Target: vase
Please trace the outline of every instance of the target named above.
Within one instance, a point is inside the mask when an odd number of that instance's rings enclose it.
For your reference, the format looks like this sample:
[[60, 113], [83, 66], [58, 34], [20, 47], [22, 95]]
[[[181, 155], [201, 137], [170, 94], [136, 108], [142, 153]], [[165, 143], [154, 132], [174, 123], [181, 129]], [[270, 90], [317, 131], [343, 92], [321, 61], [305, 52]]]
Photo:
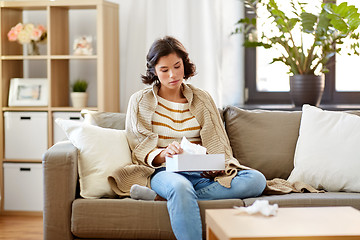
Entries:
[[290, 76], [290, 93], [293, 103], [296, 107], [300, 107], [304, 104], [309, 104], [314, 106], [318, 106], [320, 104], [321, 100], [324, 90], [325, 83], [325, 79], [324, 75], [317, 76], [310, 74], [308, 75], [298, 75]]
[[87, 106], [88, 94], [89, 93], [83, 92], [71, 92], [71, 96], [72, 104], [74, 108], [83, 108]]
[[40, 55], [39, 47], [37, 43], [35, 41], [31, 40], [31, 42], [27, 45], [28, 55]]

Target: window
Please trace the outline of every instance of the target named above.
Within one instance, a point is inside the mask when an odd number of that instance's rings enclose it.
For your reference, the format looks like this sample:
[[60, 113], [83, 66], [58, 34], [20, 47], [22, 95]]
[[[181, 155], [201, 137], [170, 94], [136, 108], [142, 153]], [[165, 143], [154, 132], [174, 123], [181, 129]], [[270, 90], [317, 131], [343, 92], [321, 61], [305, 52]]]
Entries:
[[[245, 48], [245, 71], [246, 103], [253, 104], [272, 104], [291, 103], [289, 91], [289, 78], [287, 66], [279, 62], [271, 64], [270, 63], [274, 57], [278, 56], [278, 51], [275, 49], [265, 49], [260, 47], [258, 48]], [[348, 56], [346, 53], [341, 55], [337, 55], [330, 60], [328, 64], [329, 72], [325, 77], [325, 88], [322, 100], [322, 104], [355, 103], [360, 103], [360, 56]], [[258, 32], [267, 31], [266, 24], [267, 18], [265, 9], [257, 8], [258, 16], [262, 16], [257, 21], [258, 24], [257, 29]], [[287, 9], [291, 10], [290, 0], [277, 0], [278, 5], [283, 11]], [[321, 6], [321, 1], [301, 0], [304, 2], [311, 4], [311, 9], [317, 10]], [[354, 5], [360, 10], [360, 0], [347, 0], [348, 4]], [[337, 0], [338, 5], [346, 0]], [[246, 12], [247, 17], [251, 17], [251, 13]], [[301, 36], [294, 36], [295, 39], [299, 40]]]
[[[360, 62], [360, 56], [350, 56], [343, 54], [336, 56], [335, 82], [335, 87], [336, 91], [341, 92], [360, 92], [360, 70], [359, 66]], [[348, 4], [354, 5], [360, 10], [360, 0], [347, 0]], [[344, 0], [336, 0], [339, 4], [346, 1]], [[359, 34], [360, 29], [356, 30]]]

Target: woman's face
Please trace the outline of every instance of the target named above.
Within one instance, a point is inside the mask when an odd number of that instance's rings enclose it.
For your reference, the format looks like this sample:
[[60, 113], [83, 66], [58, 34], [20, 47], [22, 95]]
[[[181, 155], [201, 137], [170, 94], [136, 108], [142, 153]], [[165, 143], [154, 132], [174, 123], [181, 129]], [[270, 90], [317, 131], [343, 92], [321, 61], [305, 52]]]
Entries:
[[155, 70], [156, 74], [158, 77], [161, 84], [161, 88], [165, 88], [170, 90], [180, 89], [180, 87], [183, 81], [184, 75], [184, 67], [182, 58], [181, 58], [175, 53], [171, 53], [171, 54], [161, 57], [158, 62], [155, 66]]

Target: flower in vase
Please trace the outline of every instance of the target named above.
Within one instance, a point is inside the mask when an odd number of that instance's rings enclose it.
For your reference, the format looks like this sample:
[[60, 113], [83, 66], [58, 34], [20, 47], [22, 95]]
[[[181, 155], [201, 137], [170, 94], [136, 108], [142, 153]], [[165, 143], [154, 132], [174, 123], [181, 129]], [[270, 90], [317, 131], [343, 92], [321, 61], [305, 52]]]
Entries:
[[46, 28], [42, 25], [39, 25], [35, 26], [34, 24], [30, 23], [25, 24], [19, 23], [17, 25], [11, 28], [7, 35], [9, 41], [17, 41], [21, 44], [25, 44], [29, 43], [33, 40], [36, 44], [45, 40], [47, 36]]

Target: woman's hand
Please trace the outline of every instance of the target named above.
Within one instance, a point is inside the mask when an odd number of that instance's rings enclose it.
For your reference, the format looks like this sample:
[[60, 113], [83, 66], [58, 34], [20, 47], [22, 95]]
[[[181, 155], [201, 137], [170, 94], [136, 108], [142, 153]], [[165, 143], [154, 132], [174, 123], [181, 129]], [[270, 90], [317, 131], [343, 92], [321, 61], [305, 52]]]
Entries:
[[183, 150], [178, 142], [174, 141], [175, 142], [170, 143], [164, 151], [163, 149], [164, 156], [171, 157], [176, 154], [180, 154], [184, 151]]
[[223, 174], [226, 172], [223, 170], [219, 171], [203, 171], [200, 175], [205, 178], [213, 179], [218, 176]]
[[172, 155], [179, 154], [180, 154], [184, 151], [183, 150], [178, 142], [175, 141], [171, 143], [162, 151], [155, 157], [152, 164], [155, 166], [159, 166], [163, 163], [165, 162], [165, 157], [172, 157]]

